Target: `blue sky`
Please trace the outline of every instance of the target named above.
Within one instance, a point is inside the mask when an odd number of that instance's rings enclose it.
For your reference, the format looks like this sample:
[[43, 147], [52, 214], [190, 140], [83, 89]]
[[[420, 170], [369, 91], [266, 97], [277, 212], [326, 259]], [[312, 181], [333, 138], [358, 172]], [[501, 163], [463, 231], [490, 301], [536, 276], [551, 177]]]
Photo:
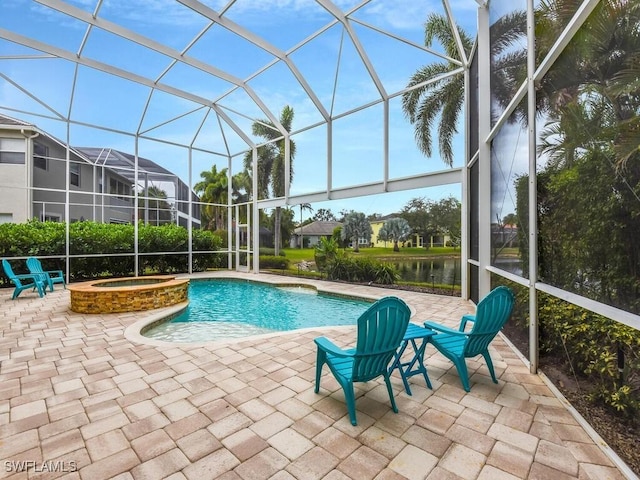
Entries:
[[[327, 130], [321, 113], [289, 67], [271, 53], [177, 2], [169, 0], [104, 0], [97, 17], [102, 21], [173, 51], [186, 54], [191, 61], [171, 67], [173, 58], [94, 26], [83, 44], [87, 30], [86, 23], [30, 0], [3, 0], [0, 28], [86, 58], [203, 99], [217, 102], [228, 119], [250, 135], [252, 121], [267, 117], [256, 101], [256, 97], [277, 117], [285, 104], [294, 107], [295, 174], [291, 188], [291, 195], [323, 191], [327, 182]], [[424, 23], [429, 13], [444, 13], [442, 3], [430, 0], [373, 0], [354, 13], [351, 25], [360, 45], [355, 44], [340, 23], [327, 27], [334, 18], [318, 4], [309, 0], [238, 0], [227, 9], [228, 1], [207, 1], [202, 4], [238, 30], [248, 32], [273, 51], [285, 52], [324, 109], [334, 116], [371, 104], [368, 108], [334, 120], [332, 186], [343, 187], [383, 180], [383, 110], [379, 93], [356, 49], [363, 48], [387, 95], [402, 91], [412, 73], [426, 63], [443, 61], [437, 56], [415, 47], [423, 44]], [[44, 130], [64, 140], [66, 136], [66, 123], [51, 119], [69, 114], [73, 121], [70, 136], [72, 145], [114, 148], [134, 153], [133, 131], [165, 142], [146, 139], [139, 142], [139, 153], [189, 181], [187, 149], [173, 144], [190, 145], [207, 151], [193, 153], [192, 182], [200, 181], [199, 173], [215, 163], [218, 169], [228, 166], [225, 155], [233, 155], [232, 172], [242, 169], [242, 152], [247, 147], [240, 137], [211, 111], [188, 98], [180, 98], [86, 66], [80, 66], [75, 77], [75, 65], [65, 60], [21, 57], [42, 53], [0, 37], [0, 113], [35, 123]], [[412, 127], [403, 116], [400, 96], [390, 99], [389, 146], [391, 179], [447, 169], [435, 148], [433, 158], [426, 158], [415, 147]], [[460, 198], [459, 185], [365, 197], [313, 205], [338, 212], [343, 209], [385, 214], [398, 210], [410, 199], [421, 195], [435, 200], [452, 195]], [[477, 4], [472, 0], [457, 0], [450, 2], [457, 20], [468, 33], [475, 35]], [[97, 0], [68, 0], [63, 5], [78, 9], [78, 16], [95, 11]], [[462, 166], [463, 142], [461, 134], [455, 140], [455, 166]], [[246, 91], [212, 74], [219, 71], [248, 85]], [[347, 11], [362, 2], [343, 0], [334, 4]], [[301, 43], [324, 28], [323, 32], [306, 45]], [[211, 67], [207, 72], [193, 66], [202, 64]], [[109, 130], [91, 128], [80, 124], [100, 126]]]

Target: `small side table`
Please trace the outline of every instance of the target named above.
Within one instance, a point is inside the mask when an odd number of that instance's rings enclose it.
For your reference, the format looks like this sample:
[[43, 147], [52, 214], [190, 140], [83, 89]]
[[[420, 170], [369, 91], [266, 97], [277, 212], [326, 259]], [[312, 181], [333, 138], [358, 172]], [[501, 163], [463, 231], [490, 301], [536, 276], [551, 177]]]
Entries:
[[[399, 369], [407, 394], [412, 395], [408, 382], [408, 378], [421, 373], [424, 377], [428, 388], [433, 389], [423, 361], [423, 356], [427, 345], [436, 332], [417, 325], [412, 323], [409, 323], [401, 345], [395, 355], [394, 360], [389, 369], [389, 374], [391, 374], [395, 368]], [[412, 345], [414, 352], [413, 358], [408, 362], [402, 362], [401, 358], [409, 343]], [[417, 345], [416, 340], [421, 340], [420, 345]], [[419, 364], [414, 369], [415, 363]]]

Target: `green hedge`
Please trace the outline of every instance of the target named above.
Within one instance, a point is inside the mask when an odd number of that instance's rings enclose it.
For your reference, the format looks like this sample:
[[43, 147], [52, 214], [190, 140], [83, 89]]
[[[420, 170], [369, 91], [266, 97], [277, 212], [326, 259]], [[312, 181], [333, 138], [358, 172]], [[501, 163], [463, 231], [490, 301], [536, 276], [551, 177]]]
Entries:
[[[634, 329], [542, 292], [538, 292], [539, 344], [541, 356], [548, 355], [566, 359], [569, 365], [569, 370], [573, 370], [577, 376], [585, 393], [591, 400], [601, 402], [621, 413], [630, 416], [637, 415], [640, 410], [640, 331]], [[528, 289], [506, 282], [516, 293], [517, 300], [512, 319], [518, 324], [518, 328], [527, 328], [529, 316], [528, 307], [529, 298]], [[622, 373], [618, 369], [619, 353], [624, 361], [624, 367]]]
[[[109, 276], [129, 276], [134, 274], [134, 225], [108, 224], [84, 221], [71, 224], [69, 228], [69, 247], [71, 255], [78, 256], [70, 260], [70, 269], [72, 280], [78, 280]], [[139, 261], [140, 274], [155, 273], [171, 273], [186, 272], [188, 268], [188, 256], [184, 254], [150, 254], [157, 252], [185, 252], [188, 248], [188, 232], [185, 228], [172, 224], [160, 226], [140, 225], [138, 229]], [[26, 223], [18, 224], [10, 223], [0, 224], [0, 257], [4, 258], [33, 256], [40, 257], [65, 255], [65, 223], [31, 221]], [[221, 249], [223, 242], [219, 236], [210, 231], [193, 229], [192, 233], [193, 255], [193, 271], [200, 271], [221, 266], [226, 263], [226, 254], [196, 253]], [[64, 269], [64, 259], [42, 259], [43, 267], [48, 270]], [[16, 272], [25, 270], [13, 261]], [[110, 256], [117, 253], [128, 254], [120, 256]], [[97, 254], [103, 256], [88, 256]]]

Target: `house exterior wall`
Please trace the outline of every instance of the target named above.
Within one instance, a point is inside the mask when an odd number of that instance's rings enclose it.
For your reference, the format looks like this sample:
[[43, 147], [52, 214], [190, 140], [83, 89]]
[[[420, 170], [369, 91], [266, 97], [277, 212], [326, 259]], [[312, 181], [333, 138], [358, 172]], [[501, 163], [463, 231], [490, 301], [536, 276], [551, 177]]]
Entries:
[[[29, 190], [25, 188], [28, 184], [28, 164], [26, 161], [22, 164], [6, 163], [0, 162], [0, 222], [24, 222], [29, 218], [30, 214]], [[0, 152], [20, 153], [26, 156], [26, 152], [28, 145], [28, 140], [22, 135], [17, 132], [8, 132], [4, 133], [0, 133]], [[9, 140], [4, 142], [1, 140]]]
[[[17, 152], [17, 139], [24, 145], [20, 150], [25, 156], [24, 164], [0, 163], [0, 221], [21, 223], [33, 218], [41, 220], [65, 221], [65, 211], [67, 180], [66, 148], [46, 135], [38, 135], [29, 139], [30, 132], [23, 134], [18, 131], [9, 129], [4, 130], [0, 129], [0, 142], [4, 139], [11, 140], [3, 145], [11, 144], [11, 152]], [[133, 219], [134, 196], [127, 197], [103, 196], [102, 192], [108, 193], [111, 178], [115, 178], [122, 182], [130, 182], [113, 171], [95, 166], [71, 150], [70, 159], [73, 171], [72, 178], [77, 179], [78, 185], [69, 184], [69, 214], [71, 222], [83, 219], [104, 222], [130, 223]]]

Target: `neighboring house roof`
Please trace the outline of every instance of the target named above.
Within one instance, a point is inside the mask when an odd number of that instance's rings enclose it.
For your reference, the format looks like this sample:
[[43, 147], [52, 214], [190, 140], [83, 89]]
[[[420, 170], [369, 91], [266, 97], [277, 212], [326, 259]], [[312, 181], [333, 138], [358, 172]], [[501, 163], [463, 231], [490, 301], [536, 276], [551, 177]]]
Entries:
[[[132, 181], [134, 180], [135, 156], [127, 153], [112, 149], [106, 148], [84, 147], [69, 147], [76, 155], [87, 162], [101, 166], [110, 167], [117, 171], [119, 175]], [[138, 157], [138, 167], [139, 173], [148, 174], [150, 180], [162, 180], [167, 181], [176, 177], [176, 175], [152, 161], [142, 157]], [[31, 123], [0, 114], [0, 128], [4, 127], [15, 130], [18, 127], [34, 131], [66, 148], [66, 144]]]
[[399, 214], [395, 213], [385, 215], [375, 219], [370, 220], [369, 223], [371, 224], [384, 223], [388, 220], [399, 217]]
[[7, 115], [0, 114], [0, 125], [23, 126], [29, 127], [33, 129], [35, 129], [34, 125], [14, 118], [6, 116]]
[[[75, 147], [75, 149], [81, 152], [95, 164], [101, 166], [110, 167], [116, 169], [123, 177], [127, 178], [133, 182], [135, 171], [135, 156], [118, 150], [108, 148], [86, 147]], [[144, 174], [148, 174], [149, 180], [168, 181], [176, 177], [173, 173], [150, 160], [139, 156], [138, 159], [138, 172]]]
[[[42, 130], [35, 125], [30, 123], [0, 114], [0, 128], [15, 130], [19, 129], [15, 127], [20, 127], [19, 130], [28, 129], [35, 132], [39, 135], [47, 138], [64, 148], [66, 148], [66, 144], [55, 137]], [[88, 163], [93, 163], [93, 161], [77, 149], [73, 147], [69, 147], [69, 150], [75, 154], [80, 159]]]
[[294, 235], [321, 236], [332, 236], [334, 228], [342, 226], [342, 222], [332, 221], [315, 221], [311, 223], [294, 229]]

